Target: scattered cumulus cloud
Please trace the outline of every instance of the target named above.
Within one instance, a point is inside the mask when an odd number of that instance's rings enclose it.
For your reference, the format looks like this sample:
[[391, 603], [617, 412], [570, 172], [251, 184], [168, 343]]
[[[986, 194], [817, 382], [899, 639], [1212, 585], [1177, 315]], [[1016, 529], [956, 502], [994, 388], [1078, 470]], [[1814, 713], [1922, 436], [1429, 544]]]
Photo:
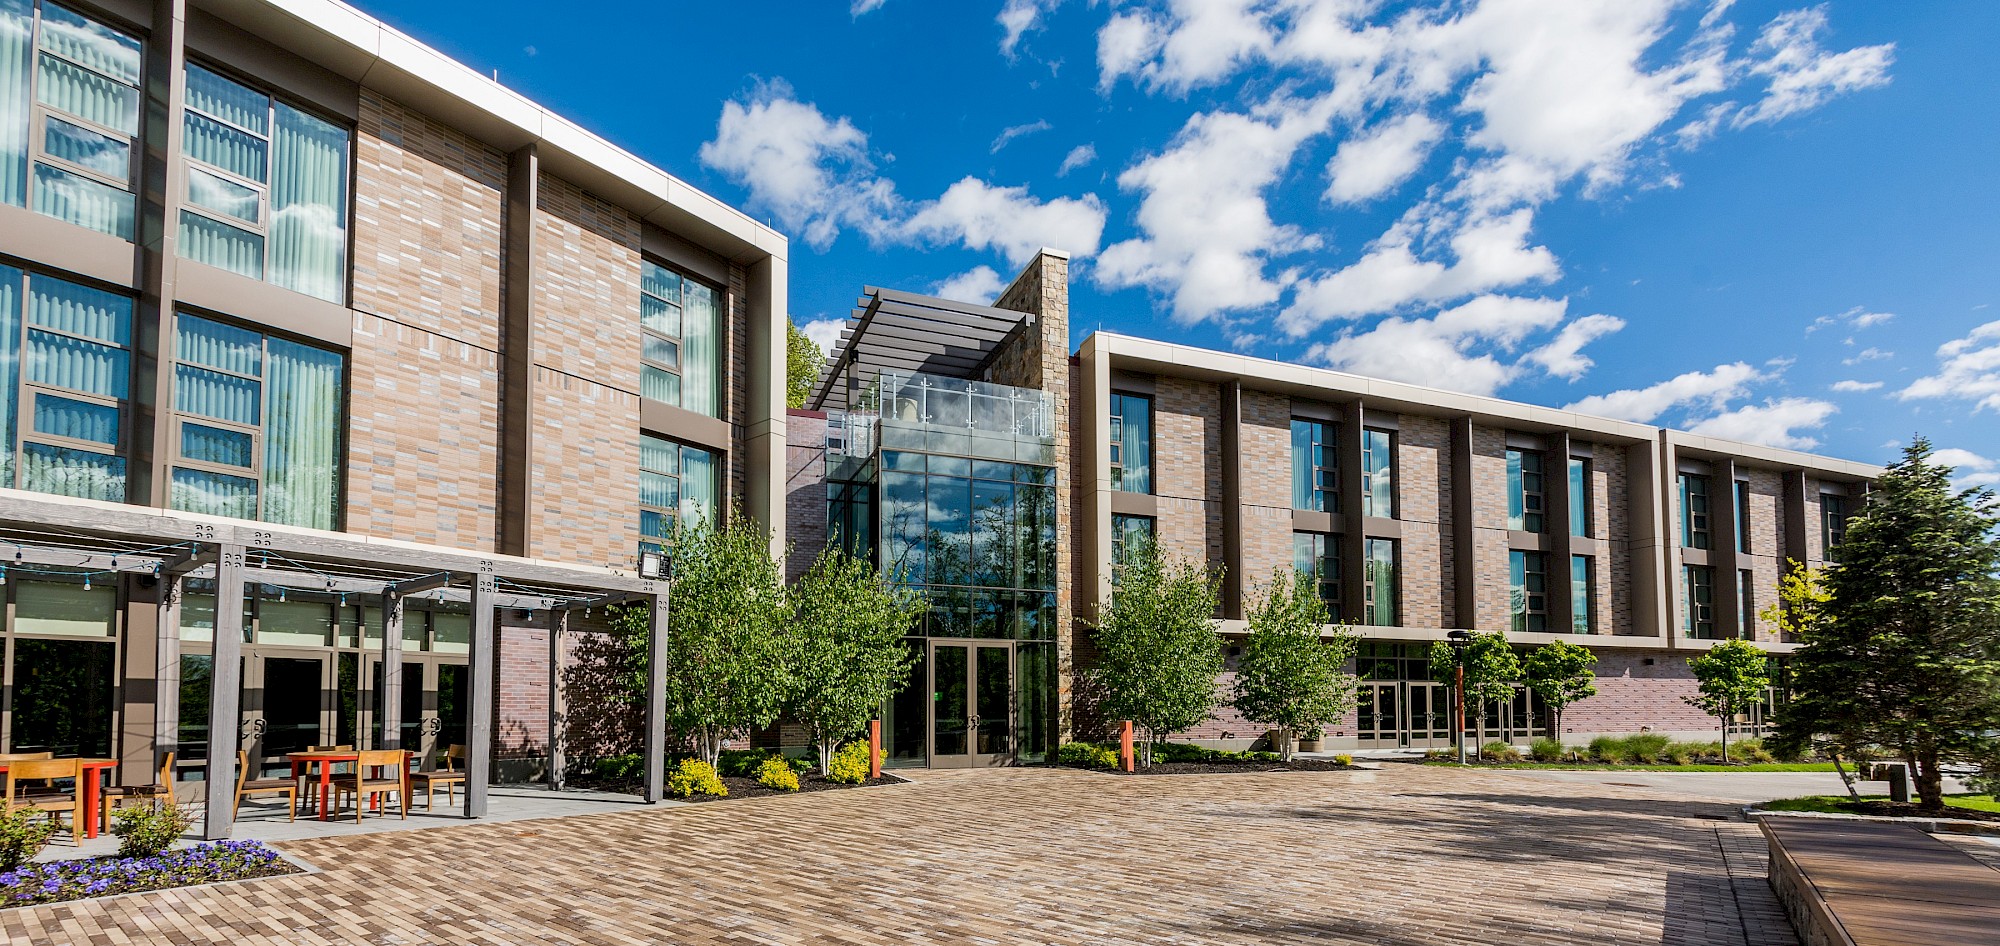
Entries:
[[538, 55], [538, 48], [532, 45], [523, 47], [523, 53], [527, 56], [531, 58]]
[[1039, 120], [1031, 123], [1012, 126], [1003, 129], [992, 143], [990, 153], [997, 153], [1015, 139], [1040, 132], [1050, 130], [1052, 126], [1045, 120]]
[[[1534, 354], [1517, 361], [1501, 356], [1517, 349], [1528, 336], [1551, 329], [1563, 320], [1568, 300], [1483, 295], [1429, 318], [1388, 318], [1365, 331], [1351, 331], [1330, 342], [1314, 345], [1306, 358], [1337, 369], [1376, 377], [1484, 395], [1493, 393], [1530, 367], [1544, 362]], [[1475, 350], [1481, 342], [1488, 351]]]
[[933, 295], [950, 300], [989, 306], [1007, 286], [999, 273], [989, 266], [982, 265], [933, 284], [931, 291]]
[[1688, 428], [1692, 433], [1791, 449], [1809, 450], [1818, 446], [1820, 440], [1802, 431], [1820, 429], [1839, 408], [1830, 402], [1802, 397], [1789, 397], [1733, 409], [1695, 423]]
[[819, 346], [823, 355], [829, 356], [833, 354], [838, 343], [845, 320], [838, 318], [826, 318], [809, 321], [800, 326], [801, 330]]
[[1869, 311], [1863, 307], [1858, 306], [1838, 314], [1817, 317], [1806, 329], [1806, 334], [1810, 335], [1822, 329], [1839, 326], [1844, 326], [1853, 330], [1865, 329], [1892, 321], [1895, 317], [1894, 313]]
[[1399, 118], [1371, 131], [1367, 137], [1350, 138], [1343, 142], [1327, 166], [1329, 182], [1325, 197], [1335, 204], [1351, 204], [1370, 200], [1391, 190], [1414, 174], [1444, 131], [1444, 126], [1424, 115], [1412, 113]]
[[884, 5], [887, 0], [852, 0], [850, 7], [851, 16], [858, 17], [878, 9]]
[[1805, 397], [1770, 398], [1760, 403], [1736, 404], [1749, 398], [1756, 384], [1775, 380], [1790, 362], [1782, 360], [1763, 371], [1742, 361], [1718, 366], [1711, 370], [1688, 372], [1646, 387], [1622, 390], [1588, 397], [1568, 405], [1567, 410], [1646, 423], [1663, 423], [1670, 412], [1691, 433], [1793, 449], [1813, 449], [1820, 441], [1808, 432], [1821, 429], [1839, 408], [1831, 402]]
[[1281, 311], [1277, 322], [1292, 337], [1305, 336], [1327, 321], [1393, 311], [1412, 304], [1437, 303], [1497, 289], [1553, 280], [1561, 272], [1554, 254], [1544, 246], [1529, 246], [1528, 236], [1533, 212], [1524, 209], [1453, 232], [1447, 241], [1453, 257], [1452, 263], [1420, 258], [1408, 228], [1396, 227], [1356, 262], [1340, 270], [1304, 280], [1296, 288], [1292, 303]]
[[1764, 28], [1750, 51], [1755, 60], [1748, 71], [1769, 81], [1763, 98], [1734, 115], [1732, 124], [1739, 127], [1775, 121], [1818, 107], [1836, 96], [1889, 83], [1895, 44], [1865, 46], [1834, 53], [1821, 47], [1821, 39], [1829, 29], [1825, 5], [1782, 13]]
[[1706, 407], [1719, 414], [1730, 401], [1746, 397], [1751, 383], [1762, 379], [1761, 373], [1747, 363], [1737, 362], [1719, 366], [1708, 372], [1688, 372], [1644, 388], [1628, 389], [1588, 397], [1570, 404], [1564, 409], [1588, 414], [1644, 423], [1653, 422], [1671, 409], [1693, 405]]
[[1895, 353], [1874, 347], [1869, 347], [1848, 358], [1842, 360], [1842, 364], [1851, 367], [1871, 361], [1893, 358]]
[[997, 186], [968, 176], [952, 185], [936, 200], [923, 205], [895, 229], [900, 236], [937, 243], [957, 243], [974, 250], [995, 249], [1014, 266], [1025, 264], [1042, 246], [1058, 248], [1079, 256], [1090, 256], [1098, 251], [1107, 213], [1104, 203], [1093, 194], [1080, 199], [1058, 198], [1043, 202], [1029, 195], [1025, 186]]
[[1089, 165], [1095, 162], [1098, 156], [1093, 144], [1088, 143], [1071, 149], [1065, 156], [1056, 173], [1058, 177], [1066, 176], [1070, 172]]
[[1953, 486], [1960, 489], [2000, 487], [2000, 460], [1992, 459], [1962, 448], [1945, 448], [1935, 450], [1932, 457], [1934, 461], [1954, 468]]
[[1591, 314], [1566, 324], [1552, 341], [1528, 353], [1525, 360], [1540, 366], [1550, 374], [1573, 382], [1580, 379], [1594, 365], [1594, 361], [1582, 353], [1583, 347], [1595, 340], [1623, 329], [1627, 323], [1622, 318], [1604, 314]]
[[1938, 367], [1934, 373], [1923, 376], [1896, 393], [1900, 400], [1934, 399], [1952, 399], [1973, 401], [1975, 411], [1988, 410], [2000, 412], [2000, 321], [1992, 321], [1974, 328], [1964, 337], [1947, 342], [1937, 349]]
[[1830, 385], [1833, 391], [1845, 393], [1859, 393], [1873, 391], [1883, 387], [1885, 382], [1877, 381], [1842, 380]]
[[995, 20], [1003, 28], [1003, 35], [1000, 45], [1001, 52], [1009, 58], [1013, 57], [1024, 34], [1041, 28], [1045, 15], [1060, 5], [1063, 0], [1007, 0]]

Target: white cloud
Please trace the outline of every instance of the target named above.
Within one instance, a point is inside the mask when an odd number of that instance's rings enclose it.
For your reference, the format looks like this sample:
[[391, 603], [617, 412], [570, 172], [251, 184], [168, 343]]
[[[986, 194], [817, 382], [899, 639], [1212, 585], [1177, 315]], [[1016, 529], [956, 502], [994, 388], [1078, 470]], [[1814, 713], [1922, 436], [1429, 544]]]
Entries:
[[1481, 343], [1509, 352], [1530, 335], [1561, 323], [1567, 300], [1484, 295], [1425, 319], [1388, 318], [1366, 331], [1350, 332], [1333, 341], [1312, 346], [1305, 357], [1343, 371], [1488, 396], [1520, 375], [1524, 365], [1505, 361], [1491, 353], [1473, 353], [1474, 346]]
[[1944, 448], [1933, 451], [1932, 461], [1954, 468], [1953, 487], [1960, 489], [1983, 487], [2000, 487], [2000, 460], [1991, 459], [1961, 448]]
[[1444, 126], [1422, 114], [1412, 113], [1379, 126], [1366, 137], [1348, 139], [1341, 144], [1327, 167], [1329, 182], [1325, 197], [1336, 204], [1357, 203], [1382, 195], [1409, 178], [1420, 166], [1442, 134]]
[[784, 228], [801, 232], [808, 244], [824, 250], [843, 229], [855, 228], [875, 242], [957, 242], [975, 250], [995, 249], [1017, 266], [1043, 246], [1059, 247], [1081, 257], [1097, 252], [1107, 215], [1103, 202], [1093, 194], [1039, 201], [1022, 186], [1001, 186], [966, 176], [932, 201], [910, 202], [898, 195], [893, 182], [876, 174], [869, 158], [867, 136], [844, 117], [831, 121], [814, 104], [799, 102], [781, 81], [758, 87], [746, 102], [725, 102], [715, 139], [701, 145], [700, 159], [749, 189], [748, 208], [773, 214]]
[[852, 0], [850, 7], [851, 16], [858, 17], [880, 8], [885, 4], [886, 0]]
[[1108, 288], [1139, 286], [1171, 294], [1174, 319], [1183, 323], [1195, 323], [1226, 311], [1262, 307], [1277, 301], [1281, 284], [1265, 275], [1264, 262], [1274, 255], [1319, 245], [1316, 237], [1272, 221], [1263, 193], [1277, 178], [1303, 140], [1324, 130], [1331, 119], [1332, 104], [1326, 99], [1303, 101], [1279, 98], [1245, 113], [1215, 111], [1192, 116], [1164, 152], [1148, 157], [1119, 176], [1121, 189], [1143, 193], [1136, 216], [1143, 235], [1114, 244], [1105, 250], [1094, 270], [1096, 282]]
[[1869, 311], [1863, 307], [1857, 306], [1837, 314], [1817, 317], [1806, 329], [1806, 334], [1811, 334], [1821, 329], [1841, 325], [1857, 330], [1864, 329], [1892, 321], [1895, 317], [1894, 313]]
[[1032, 123], [1007, 127], [1001, 131], [992, 144], [990, 153], [997, 153], [1013, 140], [1020, 137], [1049, 130], [1053, 127], [1045, 120], [1038, 120]]
[[1000, 44], [1001, 52], [1010, 58], [1014, 56], [1019, 43], [1025, 33], [1041, 28], [1044, 15], [1058, 7], [1063, 0], [1006, 0], [995, 21], [1003, 27], [1004, 34]]
[[1134, 71], [1157, 54], [1166, 37], [1165, 26], [1145, 11], [1114, 14], [1098, 32], [1099, 89], [1108, 91], [1121, 76]]
[[1894, 57], [1894, 44], [1863, 46], [1833, 54], [1820, 46], [1820, 38], [1829, 28], [1824, 6], [1784, 12], [1767, 24], [1750, 51], [1759, 58], [1748, 68], [1751, 73], [1770, 80], [1764, 98], [1734, 115], [1732, 125], [1742, 127], [1782, 119], [1817, 107], [1837, 95], [1887, 84]]
[[1892, 358], [1895, 353], [1874, 347], [1869, 347], [1849, 358], [1842, 360], [1842, 365], [1853, 366], [1871, 361]]
[[1292, 337], [1304, 336], [1328, 320], [1395, 311], [1411, 304], [1443, 302], [1477, 293], [1555, 279], [1561, 270], [1554, 256], [1545, 246], [1527, 246], [1527, 235], [1532, 224], [1533, 212], [1523, 209], [1502, 217], [1484, 220], [1458, 230], [1448, 241], [1456, 261], [1450, 265], [1416, 257], [1407, 228], [1400, 225], [1386, 234], [1360, 260], [1339, 271], [1299, 283], [1292, 303], [1281, 312], [1277, 324]]
[[1885, 382], [1877, 381], [1841, 380], [1831, 385], [1831, 390], [1844, 393], [1859, 393], [1873, 391], [1883, 387]]
[[1097, 153], [1093, 145], [1088, 143], [1071, 149], [1065, 156], [1056, 173], [1058, 177], [1065, 176], [1072, 171], [1089, 165], [1097, 160]]
[[807, 322], [800, 326], [801, 330], [819, 346], [823, 355], [830, 356], [834, 353], [846, 320], [838, 318], [827, 318]]
[[937, 200], [921, 207], [898, 229], [900, 233], [916, 239], [959, 242], [973, 250], [997, 249], [1011, 264], [1022, 265], [1044, 246], [1062, 249], [1080, 257], [1097, 253], [1106, 219], [1106, 207], [1095, 195], [1039, 201], [1029, 195], [1025, 187], [1003, 187], [968, 177], [952, 185]]
[[1564, 409], [1593, 415], [1640, 422], [1651, 422], [1672, 408], [1689, 405], [1703, 405], [1717, 412], [1724, 410], [1729, 401], [1747, 396], [1749, 383], [1762, 379], [1760, 372], [1747, 363], [1737, 362], [1718, 366], [1710, 372], [1689, 372], [1644, 388], [1619, 390], [1607, 394], [1590, 396], [1570, 404]]
[[1275, 39], [1264, 18], [1272, 5], [1262, 0], [1172, 0], [1170, 14], [1158, 18], [1144, 11], [1114, 16], [1099, 33], [1100, 88], [1109, 88], [1127, 74], [1148, 87], [1178, 92], [1224, 80], [1242, 66], [1269, 54]]
[[895, 203], [892, 184], [875, 176], [867, 154], [867, 137], [847, 119], [830, 120], [814, 105], [797, 101], [788, 85], [777, 82], [762, 84], [746, 102], [725, 102], [714, 139], [700, 146], [700, 161], [750, 189], [748, 208], [773, 214], [786, 229], [800, 231], [810, 245], [825, 248], [845, 225], [869, 228]]
[[1940, 363], [1936, 373], [1924, 376], [1896, 394], [1901, 400], [1945, 398], [1975, 401], [1975, 410], [1993, 410], [2000, 413], [2000, 321], [1992, 321], [1974, 328], [1965, 337], [1950, 341], [1939, 347], [1936, 353]]
[[1692, 433], [1785, 448], [1808, 450], [1818, 446], [1818, 440], [1799, 431], [1821, 428], [1839, 408], [1830, 402], [1800, 397], [1790, 397], [1742, 407], [1713, 416], [1692, 425], [1689, 429]]
[[955, 275], [933, 285], [932, 294], [942, 298], [981, 305], [989, 305], [1007, 287], [1001, 276], [990, 266], [980, 265], [966, 272]]
[[1578, 319], [1564, 326], [1554, 340], [1528, 353], [1525, 360], [1541, 366], [1551, 375], [1573, 381], [1580, 379], [1595, 363], [1581, 352], [1582, 348], [1592, 341], [1623, 329], [1627, 323], [1618, 317], [1602, 314], [1591, 314]]

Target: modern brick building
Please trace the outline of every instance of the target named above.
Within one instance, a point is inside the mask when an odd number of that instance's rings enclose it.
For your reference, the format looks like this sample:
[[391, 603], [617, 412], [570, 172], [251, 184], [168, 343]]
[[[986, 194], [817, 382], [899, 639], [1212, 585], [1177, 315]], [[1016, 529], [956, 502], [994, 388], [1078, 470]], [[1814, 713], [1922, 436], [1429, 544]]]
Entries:
[[[1331, 613], [1363, 636], [1357, 669], [1364, 679], [1360, 710], [1327, 734], [1330, 747], [1427, 747], [1449, 743], [1449, 703], [1442, 682], [1428, 679], [1427, 652], [1452, 629], [1506, 631], [1514, 643], [1581, 642], [1596, 652], [1599, 695], [1569, 709], [1565, 738], [1646, 730], [1691, 734], [1712, 732], [1714, 723], [1681, 701], [1694, 690], [1686, 659], [1725, 638], [1751, 639], [1779, 656], [1795, 647], [1757, 614], [1772, 602], [1787, 559], [1820, 565], [1878, 468], [1645, 425], [1101, 332], [1089, 335], [1069, 358], [1065, 257], [1046, 250], [990, 308], [870, 289], [823, 374], [810, 411], [792, 411], [787, 486], [796, 571], [829, 534], [845, 535], [931, 596], [914, 684], [890, 709], [892, 755], [907, 764], [979, 764], [1037, 757], [1058, 739], [1090, 735], [1103, 724], [1070, 697], [1091, 653], [1087, 620], [1109, 596], [1122, 547], [1140, 537], [1222, 570], [1221, 633], [1242, 635], [1244, 611], [1276, 569], [1316, 571]], [[1048, 538], [1056, 561], [1052, 581], [1022, 583], [1024, 555], [1006, 543], [1038, 526], [1018, 484], [1051, 482], [1058, 498]], [[1035, 438], [1052, 469], [1026, 475], [987, 461], [1000, 456], [945, 437], [945, 430]], [[1485, 710], [1488, 736], [1521, 741], [1546, 733], [1546, 717], [1526, 693]], [[1226, 712], [1185, 737], [1243, 747], [1263, 732]], [[1035, 423], [978, 406], [1010, 400], [1039, 404]], [[1054, 623], [1020, 617], [1038, 593]], [[999, 551], [1001, 569], [984, 565], [982, 541]], [[963, 574], [939, 577], [940, 550]], [[911, 493], [911, 471], [925, 472], [925, 492]], [[1014, 481], [1010, 507], [998, 480]]]
[[[498, 705], [492, 737], [503, 775], [533, 775], [547, 757], [563, 643], [550, 634], [589, 589], [617, 588], [674, 517], [723, 515], [732, 505], [783, 533], [783, 346], [787, 274], [784, 236], [498, 84], [336, 0], [0, 0], [0, 380], [5, 542], [19, 551], [4, 578], [6, 706], [0, 708], [0, 750], [122, 756], [135, 779], [167, 748], [192, 768], [215, 742], [205, 715], [217, 628], [241, 626], [242, 741], [257, 767], [282, 767], [284, 751], [311, 743], [394, 744], [430, 749], [459, 741], [484, 698], [467, 680], [483, 624], [467, 586], [420, 596], [388, 570], [474, 575], [497, 613]], [[155, 559], [202, 547], [189, 536], [247, 552], [256, 579], [221, 593], [245, 608], [217, 615], [215, 561], [185, 560], [187, 585]], [[382, 674], [384, 619], [402, 622], [401, 673]], [[128, 521], [155, 541], [118, 541], [108, 525]], [[338, 550], [310, 567], [285, 565], [313, 548]]]

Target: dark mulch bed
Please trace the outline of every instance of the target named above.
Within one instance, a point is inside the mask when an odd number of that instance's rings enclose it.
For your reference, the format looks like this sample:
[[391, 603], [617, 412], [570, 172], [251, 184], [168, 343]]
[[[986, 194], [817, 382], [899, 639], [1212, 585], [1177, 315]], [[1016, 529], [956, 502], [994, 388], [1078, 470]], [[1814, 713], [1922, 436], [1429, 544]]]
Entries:
[[[1138, 766], [1134, 772], [1127, 773], [1120, 769], [1109, 770], [1112, 774], [1146, 776], [1151, 775], [1295, 772], [1357, 771], [1359, 766], [1348, 766], [1332, 760], [1312, 759], [1296, 759], [1289, 763], [1257, 761], [1253, 762], [1191, 762], [1157, 763], [1151, 766]], [[1092, 771], [1107, 771], [1100, 768]]]
[[723, 777], [722, 780], [729, 793], [726, 797], [700, 796], [676, 800], [694, 802], [711, 802], [779, 795], [786, 795], [824, 791], [853, 789], [902, 783], [900, 779], [887, 776], [865, 780], [860, 784], [847, 784], [828, 781], [817, 775], [801, 775], [799, 792], [785, 792], [766, 787], [749, 777]]
[[2000, 822], [2000, 812], [1948, 806], [1941, 811], [1926, 810], [1914, 803], [1901, 803], [1885, 801], [1866, 801], [1858, 804], [1851, 802], [1846, 803], [1840, 807], [1854, 814], [1882, 817], [1934, 819], [1940, 818], [1990, 822]]

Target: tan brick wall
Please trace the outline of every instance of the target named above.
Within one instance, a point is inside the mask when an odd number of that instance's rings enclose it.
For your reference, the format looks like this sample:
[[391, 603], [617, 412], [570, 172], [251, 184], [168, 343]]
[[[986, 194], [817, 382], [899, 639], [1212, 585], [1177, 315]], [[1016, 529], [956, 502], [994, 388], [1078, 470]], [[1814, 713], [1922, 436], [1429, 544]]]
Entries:
[[1401, 626], [1432, 628], [1448, 627], [1453, 613], [1453, 583], [1445, 564], [1444, 545], [1448, 539], [1451, 497], [1446, 490], [1446, 472], [1450, 466], [1451, 436], [1448, 422], [1439, 418], [1406, 414], [1400, 416], [1397, 440], [1398, 518], [1402, 521], [1401, 564]]
[[[635, 216], [545, 172], [540, 178], [538, 208], [535, 216], [534, 361], [541, 366], [622, 390], [637, 392], [642, 342], [639, 315], [640, 279], [640, 222]], [[636, 437], [636, 424], [628, 429]]]
[[531, 556], [585, 564], [629, 567], [636, 556], [638, 533], [638, 458], [639, 400], [635, 394], [537, 366], [534, 372], [533, 471], [530, 506], [533, 520]]
[[1608, 446], [1596, 450], [1592, 461], [1593, 525], [1595, 537], [1606, 539], [1609, 547], [1608, 561], [1594, 563], [1599, 634], [1630, 635], [1636, 632], [1633, 604], [1633, 556], [1628, 544], [1631, 534], [1631, 496], [1626, 451]]
[[1249, 390], [1242, 391], [1240, 442], [1241, 537], [1246, 611], [1257, 598], [1259, 586], [1267, 583], [1275, 570], [1293, 568], [1290, 420], [1290, 401], [1286, 397]]
[[1610, 734], [1639, 732], [1642, 727], [1654, 731], [1695, 733], [1719, 730], [1716, 720], [1687, 705], [1682, 698], [1696, 694], [1696, 685], [1687, 663], [1688, 654], [1661, 650], [1599, 649], [1595, 671], [1598, 694], [1574, 704], [1564, 713], [1565, 734]]
[[[1760, 611], [1778, 601], [1778, 591], [1785, 566], [1782, 525], [1782, 475], [1776, 471], [1739, 467], [1738, 476], [1749, 483], [1749, 524], [1750, 552], [1739, 554], [1739, 567], [1753, 572], [1752, 590], [1755, 608]], [[1780, 635], [1777, 627], [1758, 616], [1755, 620], [1758, 641], [1777, 641]]]
[[1154, 487], [1159, 509], [1158, 533], [1162, 547], [1170, 553], [1204, 563], [1221, 564], [1221, 455], [1222, 449], [1220, 392], [1214, 384], [1164, 377], [1157, 379], [1154, 400]]
[[499, 367], [496, 353], [369, 314], [357, 313], [351, 363], [353, 392], [350, 418], [347, 528], [356, 533], [484, 551], [494, 550], [497, 543]]
[[828, 537], [826, 438], [826, 419], [823, 412], [793, 410], [787, 415], [786, 538], [792, 543], [785, 570], [789, 581], [797, 581], [825, 547]]

